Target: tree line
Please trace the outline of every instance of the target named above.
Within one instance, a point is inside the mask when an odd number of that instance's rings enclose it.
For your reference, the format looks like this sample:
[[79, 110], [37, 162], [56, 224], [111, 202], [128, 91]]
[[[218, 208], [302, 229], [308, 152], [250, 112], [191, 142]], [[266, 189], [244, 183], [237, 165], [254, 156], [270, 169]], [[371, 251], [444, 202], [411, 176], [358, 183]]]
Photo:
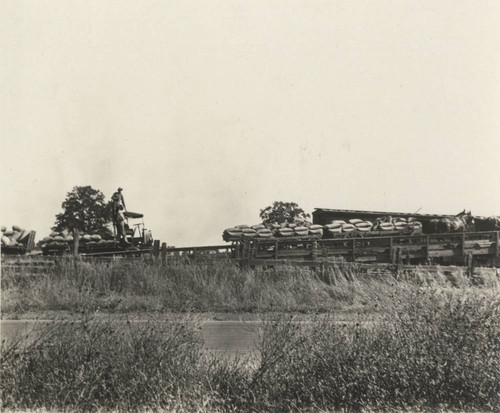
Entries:
[[[75, 186], [71, 191], [67, 193], [66, 197], [62, 203], [62, 212], [56, 214], [54, 226], [51, 229], [55, 231], [72, 230], [76, 229], [83, 233], [107, 234], [111, 234], [112, 214], [112, 200], [107, 201], [105, 195], [99, 190], [88, 186]], [[299, 220], [306, 220], [310, 218], [310, 214], [308, 214], [294, 202], [275, 201], [270, 205], [260, 210], [259, 216], [264, 224], [292, 222]]]

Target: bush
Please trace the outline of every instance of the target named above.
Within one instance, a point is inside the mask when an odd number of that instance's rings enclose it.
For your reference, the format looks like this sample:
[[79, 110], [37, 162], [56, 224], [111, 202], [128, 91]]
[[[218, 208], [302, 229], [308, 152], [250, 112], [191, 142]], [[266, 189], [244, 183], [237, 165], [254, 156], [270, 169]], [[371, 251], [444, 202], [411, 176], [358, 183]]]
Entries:
[[264, 395], [262, 408], [271, 411], [285, 411], [309, 408], [357, 410], [368, 407], [381, 409], [444, 408], [493, 410], [499, 405], [500, 365], [500, 299], [492, 294], [481, 295], [465, 292], [450, 295], [434, 290], [424, 289], [410, 295], [406, 300], [394, 303], [393, 313], [388, 313], [381, 322], [371, 323], [365, 320], [352, 325], [338, 322], [332, 317], [323, 317], [310, 324], [299, 324], [290, 319], [283, 318], [264, 327], [261, 345], [262, 362], [254, 377], [253, 392]]
[[193, 397], [199, 393], [200, 381], [197, 371], [200, 359], [201, 343], [196, 333], [196, 324], [187, 320], [175, 322], [156, 322], [152, 319], [139, 323], [127, 321], [106, 321], [93, 319], [85, 315], [77, 321], [61, 320], [45, 326], [37, 339], [24, 349], [18, 344], [14, 346], [3, 345], [1, 363], [1, 397], [4, 408], [30, 409], [41, 408], [58, 410], [67, 409], [85, 411], [100, 409], [117, 409], [127, 410], [139, 408], [170, 408], [177, 404], [189, 406]]
[[[9, 285], [1, 291], [9, 309], [67, 309], [82, 312], [73, 320], [62, 320], [46, 324], [33, 342], [3, 343], [0, 363], [2, 407], [10, 409], [39, 409], [91, 411], [100, 410], [257, 411], [280, 412], [296, 411], [425, 410], [471, 410], [494, 411], [500, 403], [500, 298], [497, 280], [480, 287], [473, 286], [465, 277], [453, 279], [453, 285], [424, 273], [414, 279], [399, 280], [362, 276], [353, 269], [347, 274], [332, 274], [329, 285], [322, 282], [313, 271], [301, 269], [241, 270], [229, 264], [208, 267], [191, 265], [165, 266], [142, 262], [116, 262], [108, 264], [85, 263], [77, 267], [63, 263], [49, 274], [28, 280], [8, 274], [1, 281]], [[177, 321], [167, 322], [156, 319], [157, 310], [200, 311], [217, 310], [264, 310], [260, 331], [259, 350], [251, 360], [214, 357], [204, 351], [196, 318], [179, 316]], [[108, 319], [91, 316], [99, 307], [118, 314], [133, 309], [148, 310], [142, 323], [130, 322], [118, 315]], [[352, 323], [339, 319], [339, 310], [351, 309]], [[298, 317], [287, 315], [285, 311], [312, 311], [314, 315]]]

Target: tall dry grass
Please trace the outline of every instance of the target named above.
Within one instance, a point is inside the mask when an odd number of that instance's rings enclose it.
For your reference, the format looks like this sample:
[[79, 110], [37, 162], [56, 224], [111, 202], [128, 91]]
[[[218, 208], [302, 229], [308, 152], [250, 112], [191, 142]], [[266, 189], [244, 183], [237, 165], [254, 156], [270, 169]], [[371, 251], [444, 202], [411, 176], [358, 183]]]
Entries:
[[[338, 311], [371, 313], [383, 310], [392, 296], [401, 296], [421, 285], [433, 285], [443, 289], [471, 288], [475, 285], [465, 274], [459, 273], [451, 278], [440, 274], [428, 274], [423, 270], [398, 281], [391, 276], [374, 277], [360, 274], [355, 267], [330, 269], [328, 273], [322, 275], [308, 268], [285, 267], [270, 269], [242, 269], [229, 262], [210, 265], [185, 264], [163, 266], [159, 263], [146, 261], [80, 262], [75, 266], [73, 262], [64, 260], [47, 273], [34, 276], [6, 271], [2, 273], [2, 310], [4, 315], [21, 317], [27, 312], [66, 311], [96, 311], [119, 313], [149, 311], [174, 312], [325, 312]], [[498, 288], [498, 278], [492, 276], [482, 278], [483, 288]]]
[[53, 411], [139, 411], [152, 410], [200, 412], [383, 411], [496, 411], [499, 405], [500, 361], [500, 301], [497, 292], [484, 289], [445, 289], [425, 286], [387, 300], [387, 311], [371, 323], [365, 317], [358, 323], [344, 323], [331, 315], [316, 315], [308, 322], [299, 322], [290, 315], [279, 314], [271, 321], [262, 321], [259, 337], [259, 355], [249, 367], [243, 360], [211, 357], [203, 351], [196, 319], [186, 318], [171, 322], [158, 322], [152, 314], [150, 322], [139, 324], [117, 319], [92, 318], [91, 313], [83, 312], [77, 319], [60, 321], [46, 325], [38, 339], [28, 344], [3, 344], [0, 360], [0, 393], [2, 408], [15, 410], [42, 409]]

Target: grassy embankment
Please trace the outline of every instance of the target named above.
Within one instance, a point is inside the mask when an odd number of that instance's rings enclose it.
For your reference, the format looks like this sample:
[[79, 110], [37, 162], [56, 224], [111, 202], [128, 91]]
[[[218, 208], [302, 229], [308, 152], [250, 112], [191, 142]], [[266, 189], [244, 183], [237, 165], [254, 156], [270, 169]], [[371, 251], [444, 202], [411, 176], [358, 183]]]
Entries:
[[[498, 280], [485, 278], [483, 286], [473, 286], [466, 277], [457, 276], [451, 281], [421, 273], [414, 280], [361, 279], [351, 272], [347, 277], [337, 274], [334, 284], [325, 284], [308, 271], [288, 269], [267, 272], [238, 270], [232, 267], [199, 268], [194, 266], [167, 268], [134, 264], [130, 267], [115, 264], [109, 267], [83, 267], [74, 274], [71, 268], [57, 270], [51, 277], [23, 282], [15, 277], [4, 280], [8, 284], [2, 293], [11, 311], [61, 309], [81, 311], [79, 317], [48, 324], [39, 339], [27, 344], [3, 345], [0, 363], [2, 408], [6, 409], [91, 410], [120, 410], [163, 409], [167, 411], [289, 411], [430, 410], [495, 411], [499, 404], [500, 364], [500, 304]], [[187, 317], [173, 322], [159, 323], [156, 316], [158, 310], [277, 310], [306, 311], [356, 309], [361, 321], [369, 320], [373, 311], [377, 314], [374, 323], [342, 324], [334, 310], [328, 315], [312, 315], [309, 323], [298, 323], [286, 313], [262, 324], [259, 345], [260, 355], [250, 363], [209, 356], [203, 351], [196, 320]], [[126, 323], [126, 315], [92, 318], [97, 307], [117, 312], [148, 310], [151, 323]]]
[[[39, 339], [29, 343], [3, 344], [0, 363], [2, 408], [6, 409], [91, 410], [108, 410], [164, 409], [168, 411], [280, 411], [435, 410], [447, 409], [493, 411], [499, 406], [500, 360], [500, 304], [498, 278], [483, 278], [481, 286], [472, 285], [469, 279], [459, 274], [452, 278], [420, 272], [410, 279], [396, 281], [391, 278], [372, 279], [360, 276], [353, 271], [329, 273], [327, 284], [310, 271], [288, 268], [265, 271], [241, 271], [232, 266], [201, 267], [193, 265], [165, 267], [143, 263], [117, 263], [109, 265], [60, 266], [50, 274], [29, 279], [21, 275], [3, 274], [2, 307], [10, 315], [57, 310], [78, 312], [78, 316], [46, 325]], [[261, 324], [259, 354], [251, 363], [211, 358], [203, 351], [196, 320], [188, 319], [158, 323], [158, 311], [226, 311], [329, 312], [325, 315], [310, 315], [310, 323], [297, 323], [287, 314]], [[151, 318], [151, 323], [126, 323], [126, 312], [139, 311]], [[345, 310], [362, 321], [373, 319], [375, 323], [343, 324], [338, 310]], [[98, 309], [112, 313], [109, 319], [93, 317]]]
[[[307, 269], [285, 267], [271, 270], [241, 270], [228, 262], [210, 266], [188, 265], [163, 266], [145, 261], [131, 261], [104, 263], [90, 263], [80, 262], [76, 269], [70, 261], [63, 261], [47, 273], [29, 277], [6, 270], [2, 272], [2, 317], [7, 318], [17, 318], [36, 315], [42, 316], [51, 312], [99, 311], [110, 313], [151, 312], [246, 312], [253, 313], [274, 311], [287, 312], [379, 312], [391, 299], [423, 285], [433, 285], [449, 288], [455, 286], [467, 288], [471, 282], [459, 273], [451, 278], [440, 274], [428, 274], [421, 270], [405, 281], [396, 282], [392, 276], [381, 277], [360, 276], [355, 267], [340, 269], [330, 269], [329, 273], [321, 279], [318, 273]], [[493, 277], [481, 280], [489, 286], [498, 286], [498, 280]]]

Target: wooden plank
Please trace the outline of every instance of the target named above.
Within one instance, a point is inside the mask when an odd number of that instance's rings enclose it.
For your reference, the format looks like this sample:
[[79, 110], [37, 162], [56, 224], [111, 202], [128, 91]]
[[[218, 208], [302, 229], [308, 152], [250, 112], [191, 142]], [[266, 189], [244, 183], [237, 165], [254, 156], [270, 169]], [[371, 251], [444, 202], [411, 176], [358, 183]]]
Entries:
[[456, 244], [444, 243], [442, 244], [430, 244], [429, 246], [429, 250], [432, 251], [449, 250], [454, 249], [452, 250], [457, 250], [461, 251], [461, 246], [460, 244]]
[[295, 266], [316, 267], [320, 267], [322, 263], [318, 261], [314, 261], [308, 260], [309, 261], [286, 260], [270, 260], [248, 259], [248, 265], [253, 266]]
[[356, 259], [357, 262], [377, 262], [377, 257], [372, 255], [368, 255], [366, 256], [358, 256]]
[[227, 245], [206, 246], [188, 247], [168, 247], [167, 250], [169, 252], [175, 252], [194, 251], [201, 251], [222, 250], [230, 250], [234, 249], [234, 245], [229, 245], [225, 244]]
[[495, 256], [496, 250], [497, 249], [493, 246], [489, 248], [487, 248], [475, 249], [468, 252], [472, 253], [472, 255], [490, 255]]
[[495, 243], [490, 240], [476, 240], [472, 241], [465, 241], [465, 249], [484, 248], [488, 248], [495, 245]]
[[31, 252], [35, 247], [35, 241], [36, 231], [32, 231], [34, 230], [30, 231], [27, 242], [26, 249], [27, 252]]
[[313, 256], [313, 252], [309, 250], [280, 250], [278, 253], [278, 259], [282, 258], [301, 257], [308, 258], [312, 258]]
[[351, 255], [351, 249], [327, 249], [327, 256], [346, 256]]
[[436, 251], [430, 250], [429, 253], [429, 257], [435, 258], [438, 257], [462, 257], [462, 253], [461, 250], [440, 250]]

